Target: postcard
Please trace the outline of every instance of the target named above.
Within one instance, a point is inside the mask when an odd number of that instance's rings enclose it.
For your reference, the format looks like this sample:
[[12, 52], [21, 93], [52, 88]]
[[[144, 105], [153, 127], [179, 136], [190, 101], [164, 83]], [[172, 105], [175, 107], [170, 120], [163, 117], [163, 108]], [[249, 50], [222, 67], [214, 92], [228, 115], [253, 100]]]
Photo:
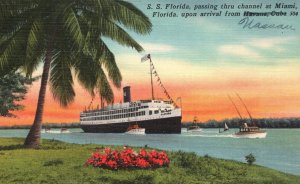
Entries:
[[[37, 183], [45, 181], [62, 183], [68, 181], [75, 183], [79, 181], [111, 183], [140, 180], [146, 183], [171, 183], [176, 180], [180, 183], [195, 183], [220, 181], [234, 183], [240, 181], [292, 183], [299, 179], [300, 169], [299, 135], [300, 121], [300, 28], [299, 1], [293, 0], [278, 1], [252, 0], [219, 1], [215, 0], [172, 0], [158, 1], [154, 0], [110, 1], [103, 0], [87, 1], [66, 0], [61, 2], [49, 1], [14, 1], [1, 3], [0, 68], [0, 141], [0, 164], [1, 177], [0, 182], [17, 182], [26, 181]], [[14, 163], [19, 170], [24, 162], [13, 151], [25, 148], [38, 148], [43, 151], [43, 144], [51, 150], [52, 143], [46, 140], [63, 141], [65, 150], [71, 149], [70, 143], [86, 145], [85, 151], [72, 153], [78, 166], [62, 156], [53, 150], [53, 159], [37, 160], [41, 155], [31, 156], [29, 160], [42, 164], [24, 171], [21, 175], [34, 170], [41, 170], [41, 178], [34, 179], [27, 177], [23, 180], [15, 176], [17, 169], [11, 169], [5, 173], [9, 163]], [[135, 170], [131, 176], [124, 174], [124, 166], [133, 167], [129, 161], [126, 166], [123, 156], [120, 166], [116, 156], [114, 162], [104, 166], [103, 172], [106, 177], [96, 175], [93, 167], [83, 165], [93, 150], [90, 145], [100, 145], [104, 155], [119, 146], [125, 149], [120, 154], [131, 154], [131, 147], [142, 147], [147, 150], [136, 153], [141, 160], [143, 155], [148, 155], [146, 160], [133, 162], [141, 167], [144, 175]], [[73, 180], [59, 179], [60, 174], [55, 171], [50, 171], [52, 167], [59, 168], [67, 173], [71, 172], [71, 166], [91, 177], [89, 179], [75, 175]], [[208, 159], [221, 159], [233, 161], [226, 166], [219, 165], [214, 168], [203, 165], [211, 163]], [[164, 159], [155, 161], [147, 159], [157, 157], [147, 149], [162, 150], [161, 154]], [[262, 178], [256, 174], [252, 180], [245, 175], [270, 172], [270, 178]], [[180, 179], [181, 174], [194, 167], [197, 172]], [[97, 152], [86, 163], [99, 166], [94, 160], [100, 157]], [[108, 172], [121, 168], [122, 177]], [[289, 174], [288, 176], [273, 177], [277, 171]], [[164, 172], [165, 182], [155, 172]], [[28, 149], [24, 149], [23, 155], [29, 154]], [[109, 150], [103, 151], [106, 146], [112, 146]], [[193, 158], [199, 166], [193, 166]], [[260, 172], [260, 166], [267, 168]], [[236, 171], [240, 166], [244, 171]], [[216, 174], [215, 169], [224, 174]]]

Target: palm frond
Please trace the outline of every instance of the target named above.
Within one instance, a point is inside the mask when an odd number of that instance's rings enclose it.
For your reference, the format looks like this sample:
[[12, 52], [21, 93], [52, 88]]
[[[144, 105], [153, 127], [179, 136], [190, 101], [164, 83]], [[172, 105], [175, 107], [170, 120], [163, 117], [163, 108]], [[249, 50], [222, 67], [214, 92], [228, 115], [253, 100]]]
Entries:
[[65, 54], [64, 53], [60, 53], [56, 58], [56, 59], [52, 61], [51, 65], [50, 80], [50, 88], [53, 95], [53, 98], [59, 102], [61, 106], [65, 107], [69, 104], [74, 101], [75, 93], [73, 86], [73, 80], [72, 76], [71, 67], [69, 63], [70, 58]]
[[125, 30], [115, 23], [108, 20], [99, 19], [99, 29], [101, 29], [101, 34], [102, 32], [103, 36], [106, 36], [122, 45], [134, 48], [135, 49], [139, 52], [143, 51], [143, 50], [142, 46], [137, 43]]
[[112, 11], [109, 11], [110, 15], [116, 20], [121, 23], [127, 28], [132, 29], [136, 32], [140, 34], [146, 34], [150, 33], [152, 29], [152, 25], [148, 17], [141, 11], [132, 4], [128, 2], [120, 0], [116, 0], [115, 3], [112, 3]]
[[136, 32], [140, 34], [147, 34], [151, 32], [152, 26], [152, 25], [148, 17], [141, 11], [132, 4], [128, 2], [119, 0], [86, 0], [83, 4], [82, 2], [80, 7], [85, 11], [92, 13], [94, 17], [104, 17], [110, 20], [112, 20], [124, 25], [125, 27], [135, 31]]
[[26, 23], [26, 18], [24, 17], [20, 18], [16, 18], [12, 17], [13, 18], [6, 18], [5, 20], [1, 21], [0, 28], [0, 39], [1, 37], [0, 43], [10, 38], [16, 34]]
[[[90, 22], [90, 26], [91, 36], [93, 39], [97, 39], [102, 36], [105, 36], [112, 39], [112, 40], [117, 41], [120, 45], [131, 47], [137, 50], [138, 52], [143, 51], [143, 48], [118, 24], [118, 20], [114, 19], [112, 14], [118, 14], [121, 12], [116, 12], [115, 7], [116, 7], [116, 3], [115, 1], [103, 0], [98, 0], [102, 6], [99, 6], [99, 8], [96, 8], [90, 7], [90, 9], [84, 9], [82, 12], [82, 16], [87, 18]], [[125, 19], [124, 17], [120, 16], [120, 19], [124, 18]], [[99, 9], [100, 7], [101, 11], [97, 9]], [[123, 21], [126, 22], [126, 20]], [[130, 23], [127, 24], [130, 25]], [[101, 12], [96, 12], [99, 11]]]
[[[77, 16], [77, 19], [80, 26], [81, 32], [84, 38], [90, 30], [89, 29], [90, 25], [88, 19], [87, 21], [86, 17], [82, 16]], [[80, 12], [75, 13], [78, 15], [78, 14], [82, 14], [82, 12], [78, 13]]]
[[36, 69], [43, 56], [45, 48], [44, 49], [45, 46], [43, 34], [43, 24], [41, 20], [39, 19], [35, 19], [31, 25], [31, 28], [28, 35], [28, 39], [27, 43], [26, 54], [25, 62], [23, 68], [23, 69], [27, 76], [31, 76], [32, 74]]
[[114, 100], [114, 95], [109, 83], [105, 74], [103, 71], [104, 70], [99, 70], [98, 72], [99, 77], [97, 83], [97, 87], [99, 90], [99, 95], [108, 103], [112, 103]]
[[89, 56], [82, 53], [73, 67], [74, 67], [75, 73], [80, 84], [93, 96], [95, 96], [95, 92], [98, 88], [99, 93], [104, 99], [106, 101], [110, 103], [112, 102], [114, 97], [113, 92], [108, 81], [104, 72], [101, 66], [101, 63]]
[[1, 40], [8, 39], [12, 36], [19, 30], [27, 23], [29, 18], [37, 15], [33, 15], [36, 13], [37, 3], [34, 1], [29, 1], [25, 0], [25, 1], [20, 0], [14, 1], [15, 0], [9, 1], [5, 1], [0, 0], [0, 23], [1, 21], [0, 28], [0, 36]]
[[122, 76], [120, 71], [116, 63], [114, 55], [107, 46], [101, 39], [98, 40], [100, 47], [97, 52], [101, 52], [102, 56], [100, 59], [100, 61], [104, 66], [106, 69], [108, 73], [108, 76], [112, 81], [115, 86], [119, 88], [121, 87]]
[[29, 10], [31, 10], [37, 7], [38, 5], [39, 0], [0, 0], [0, 20], [5, 20], [6, 18], [18, 16]]
[[77, 48], [81, 48], [84, 38], [82, 34], [80, 24], [79, 24], [77, 15], [76, 15], [71, 7], [68, 7], [64, 12], [62, 17], [63, 21], [62, 19], [65, 29], [67, 30], [70, 37], [73, 38], [73, 43]]
[[28, 30], [26, 29], [22, 29], [24, 30], [19, 31], [16, 35], [4, 41], [0, 44], [0, 69], [2, 70], [6, 69], [11, 70], [15, 70], [21, 66], [24, 62], [25, 55], [26, 51], [26, 45]]
[[97, 47], [95, 47], [95, 42], [97, 42], [97, 39], [93, 39], [93, 38], [90, 31], [89, 30], [87, 34], [86, 34], [84, 43], [83, 50], [84, 54], [92, 56], [92, 57], [95, 61], [97, 57]]
[[97, 71], [98, 67], [97, 64], [94, 59], [90, 56], [83, 53], [81, 53], [74, 64], [73, 65], [77, 78], [81, 85], [93, 96], [95, 95], [94, 90], [96, 88], [97, 84], [97, 80], [98, 76]]
[[109, 79], [111, 79], [114, 85], [119, 88], [121, 85], [122, 76], [116, 63], [114, 55], [107, 46], [102, 40], [102, 39], [93, 40], [91, 35], [89, 31], [86, 37], [85, 44], [83, 52], [88, 55], [90, 55], [97, 63], [97, 61], [107, 69]]

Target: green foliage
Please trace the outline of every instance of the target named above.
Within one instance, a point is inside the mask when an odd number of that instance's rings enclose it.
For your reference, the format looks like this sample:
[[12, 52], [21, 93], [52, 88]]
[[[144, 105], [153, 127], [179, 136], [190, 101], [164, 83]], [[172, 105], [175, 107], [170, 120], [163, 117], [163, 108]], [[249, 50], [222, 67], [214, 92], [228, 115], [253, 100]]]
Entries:
[[256, 160], [255, 156], [251, 153], [250, 154], [245, 156], [245, 158], [248, 164], [251, 165], [256, 161]]
[[[259, 184], [263, 183], [284, 184], [297, 184], [300, 179], [300, 176], [295, 176], [259, 166], [254, 165], [250, 167], [242, 163], [212, 158], [206, 158], [198, 156], [193, 153], [179, 152], [168, 152], [171, 162], [170, 166], [165, 168], [142, 170], [137, 169], [131, 170], [122, 170], [114, 171], [105, 169], [82, 166], [86, 160], [94, 150], [102, 145], [88, 145], [70, 144], [54, 140], [42, 140], [43, 143], [39, 150], [26, 149], [22, 148], [23, 139], [15, 138], [0, 138], [0, 145], [9, 149], [2, 150], [0, 146], [0, 183], [79, 183], [128, 184], [148, 183], [159, 184], [183, 184], [228, 183]], [[108, 146], [114, 149], [122, 149], [123, 146]], [[50, 166], [44, 166], [46, 162]], [[188, 161], [184, 162], [185, 157]], [[137, 150], [140, 148], [133, 148]]]
[[37, 79], [38, 78], [29, 78], [25, 77], [18, 72], [11, 72], [2, 76], [0, 74], [0, 116], [12, 117], [16, 116], [10, 112], [12, 111], [21, 110], [25, 107], [22, 105], [16, 103], [24, 99], [27, 92], [28, 91], [27, 86], [28, 85], [33, 84], [31, 83]]
[[174, 163], [175, 164], [180, 167], [187, 168], [191, 167], [197, 160], [197, 155], [194, 153], [187, 153], [180, 151], [179, 150], [176, 154], [175, 158]]
[[[75, 93], [73, 86], [75, 77], [93, 96], [97, 93], [108, 103], [113, 102], [114, 95], [109, 82], [110, 79], [113, 85], [119, 88], [121, 84], [122, 77], [115, 60], [114, 55], [101, 38], [107, 37], [126, 47], [131, 47], [139, 52], [144, 49], [127, 33], [125, 29], [131, 30], [139, 34], [148, 34], [151, 30], [152, 25], [148, 17], [131, 3], [117, 0], [106, 0], [88, 1], [68, 0], [64, 1], [54, 0], [50, 1], [40, 0], [11, 0], [0, 4], [0, 71], [15, 71], [20, 68], [26, 72], [26, 75], [31, 76], [39, 64], [51, 59], [50, 79], [51, 91], [55, 100], [57, 100], [62, 106], [66, 106], [74, 101]], [[104, 71], [107, 70], [107, 77]]]

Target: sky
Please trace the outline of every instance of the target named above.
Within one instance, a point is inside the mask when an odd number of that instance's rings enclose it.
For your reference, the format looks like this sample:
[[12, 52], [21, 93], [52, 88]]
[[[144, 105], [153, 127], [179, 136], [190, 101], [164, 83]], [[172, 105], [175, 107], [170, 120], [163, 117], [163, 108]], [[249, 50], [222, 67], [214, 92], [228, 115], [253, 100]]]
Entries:
[[[300, 30], [300, 16], [262, 17], [249, 18], [258, 23], [293, 25], [294, 30], [266, 29], [245, 29], [238, 23], [244, 16], [231, 17], [227, 16], [215, 17], [193, 17], [185, 18], [181, 17], [181, 13], [190, 12], [211, 12], [211, 10], [193, 10], [195, 4], [216, 4], [220, 6], [223, 2], [210, 0], [202, 1], [146, 1], [132, 0], [131, 2], [141, 10], [150, 18], [153, 25], [152, 32], [148, 35], [138, 35], [130, 31], [129, 32], [144, 48], [145, 52], [139, 53], [129, 48], [123, 47], [105, 37], [105, 41], [115, 55], [116, 60], [123, 77], [122, 86], [131, 85], [132, 100], [147, 99], [151, 98], [149, 67], [149, 62], [140, 62], [141, 57], [149, 53], [162, 82], [172, 98], [182, 97], [183, 122], [192, 121], [195, 115], [202, 122], [212, 119], [220, 120], [228, 118], [239, 117], [228, 97], [229, 94], [235, 102], [243, 117], [248, 118], [247, 113], [235, 93], [239, 94], [247, 105], [253, 117], [258, 118], [299, 117], [300, 113]], [[91, 102], [91, 98], [86, 91], [75, 81], [76, 99], [68, 108], [61, 108], [58, 103], [54, 101], [48, 87], [44, 112], [43, 122], [54, 123], [62, 123], [79, 122], [79, 113]], [[16, 112], [17, 118], [0, 118], [0, 125], [30, 124], [33, 122], [40, 82], [36, 83], [30, 87], [25, 100], [20, 103], [25, 105], [24, 111]], [[154, 10], [147, 10], [148, 3], [153, 7], [160, 3], [163, 8], [168, 3], [176, 5], [185, 4], [190, 5], [191, 10], [160, 10], [161, 13], [176, 12], [179, 17], [152, 17]], [[158, 84], [155, 81], [155, 98], [166, 98]], [[115, 102], [122, 102], [122, 90], [114, 88]], [[270, 1], [252, 1], [251, 4], [265, 4]], [[246, 2], [245, 1], [232, 1], [235, 6]], [[98, 97], [92, 102], [95, 108], [99, 102]], [[281, 9], [275, 11], [294, 11], [294, 9]], [[35, 74], [41, 74], [41, 66]], [[242, 12], [236, 8], [232, 11]], [[222, 9], [217, 11], [230, 11]], [[284, 1], [287, 3], [296, 1]], [[229, 5], [231, 1], [226, 1]]]

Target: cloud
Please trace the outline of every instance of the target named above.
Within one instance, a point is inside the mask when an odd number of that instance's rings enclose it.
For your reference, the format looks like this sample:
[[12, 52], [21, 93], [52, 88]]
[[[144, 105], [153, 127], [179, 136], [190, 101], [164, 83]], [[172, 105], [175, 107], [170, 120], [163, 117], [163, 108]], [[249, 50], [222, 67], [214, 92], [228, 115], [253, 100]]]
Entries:
[[197, 27], [198, 25], [201, 30], [209, 31], [209, 33], [214, 32], [223, 32], [227, 29], [228, 29], [227, 25], [226, 25], [221, 21], [213, 21], [209, 19], [201, 18], [197, 19], [192, 19], [191, 22], [194, 23]]
[[258, 59], [262, 57], [258, 54], [258, 53], [242, 44], [237, 44], [235, 45], [223, 45], [219, 47], [219, 52], [223, 54], [226, 54], [236, 56], [248, 58]]
[[149, 43], [145, 43], [141, 44], [147, 53], [148, 52], [152, 52], [150, 53], [159, 52], [169, 52], [177, 50], [174, 46], [165, 44]]
[[[200, 66], [202, 65], [199, 63], [193, 63], [183, 59], [178, 59], [162, 57], [154, 57], [153, 55], [152, 60], [157, 71], [162, 79], [163, 82], [178, 81], [188, 81], [194, 78], [211, 78], [216, 77], [215, 72], [219, 67]], [[126, 82], [139, 81], [148, 81], [149, 77], [149, 63], [145, 62], [141, 63], [141, 57], [144, 55], [134, 54], [119, 54], [121, 55], [116, 55], [117, 63], [123, 75], [123, 82], [128, 83]]]
[[264, 53], [266, 50], [279, 53], [286, 51], [286, 47], [283, 45], [285, 45], [292, 41], [294, 42], [299, 38], [295, 37], [270, 37], [268, 38], [254, 38], [249, 41], [245, 41], [240, 43], [241, 44], [228, 44], [220, 46], [219, 49], [218, 49], [220, 53], [233, 56], [242, 57], [250, 59], [255, 59], [261, 61], [264, 57], [258, 52]]
[[294, 41], [298, 38], [292, 37], [271, 37], [269, 38], [257, 38], [252, 40], [249, 44], [250, 45], [259, 48], [265, 49], [269, 49], [273, 48], [278, 51], [282, 51], [285, 50], [277, 45], [280, 45], [285, 44], [293, 40]]

